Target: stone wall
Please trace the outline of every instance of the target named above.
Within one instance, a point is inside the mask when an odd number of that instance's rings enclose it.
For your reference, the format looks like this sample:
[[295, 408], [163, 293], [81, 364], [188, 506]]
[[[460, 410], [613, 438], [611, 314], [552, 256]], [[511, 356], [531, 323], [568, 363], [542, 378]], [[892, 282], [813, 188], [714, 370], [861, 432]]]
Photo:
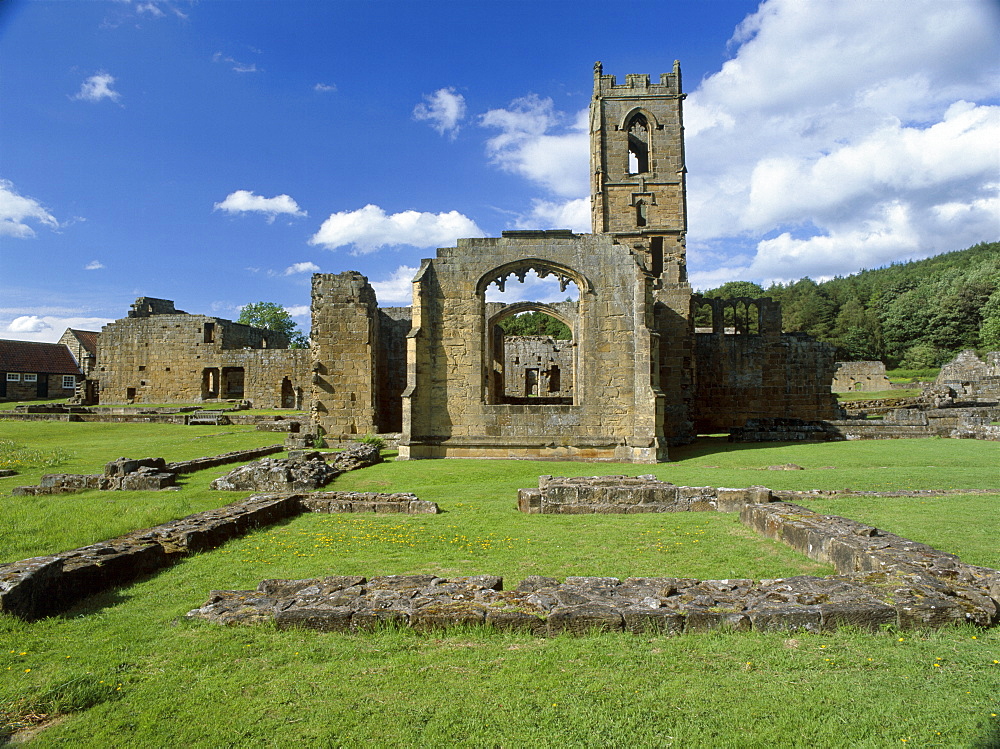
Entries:
[[[811, 558], [833, 565], [838, 574], [825, 578], [804, 576], [769, 580], [736, 579], [703, 581], [669, 577], [619, 579], [612, 577], [527, 578], [507, 592], [500, 577], [487, 575], [443, 579], [430, 574], [375, 577], [339, 576], [302, 580], [265, 580], [254, 590], [212, 591], [205, 605], [188, 613], [188, 619], [202, 619], [225, 625], [271, 622], [279, 629], [301, 628], [339, 632], [364, 632], [390, 623], [426, 632], [456, 626], [483, 625], [540, 636], [598, 631], [622, 631], [638, 634], [674, 634], [718, 629], [770, 631], [830, 631], [846, 625], [876, 631], [885, 627], [926, 629], [966, 622], [989, 628], [1000, 621], [1000, 571], [963, 563], [955, 556], [848, 519], [823, 515], [789, 503], [760, 503], [750, 494], [744, 502], [734, 501], [728, 509], [740, 511], [740, 521], [767, 537], [782, 541]], [[621, 504], [605, 477], [589, 479], [610, 504]], [[622, 492], [634, 496], [637, 486], [625, 486]], [[575, 479], [575, 487], [582, 490], [588, 479]], [[545, 489], [556, 489], [551, 479]]]
[[[834, 370], [835, 347], [802, 334], [780, 334], [781, 315], [779, 305], [766, 298], [747, 301], [760, 306], [759, 333], [725, 333], [721, 315], [715, 315], [714, 333], [696, 333], [694, 422], [698, 433], [717, 433], [743, 426], [747, 420], [765, 418], [832, 419], [838, 415], [837, 402], [830, 388]], [[696, 304], [716, 300], [696, 300]]]
[[983, 400], [995, 402], [1000, 400], [1000, 351], [989, 352], [982, 361], [973, 350], [967, 350], [960, 353], [954, 360], [943, 366], [935, 382], [936, 386], [947, 386], [953, 390], [957, 399]]
[[508, 402], [517, 402], [529, 398], [567, 398], [572, 405], [573, 390], [574, 356], [573, 341], [557, 339], [547, 336], [521, 336], [503, 335], [502, 340], [504, 368], [504, 395]]
[[172, 301], [139, 298], [127, 317], [105, 326], [99, 338], [97, 376], [100, 388], [99, 397], [102, 403], [179, 403], [245, 400], [260, 408], [302, 408], [308, 392], [310, 355], [309, 349], [288, 349], [288, 338], [282, 334], [204, 315], [191, 315], [174, 310]]
[[114, 587], [125, 585], [174, 563], [189, 554], [211, 550], [236, 537], [307, 511], [317, 512], [438, 513], [437, 504], [419, 500], [412, 494], [375, 495], [346, 492], [322, 492], [305, 495], [292, 493], [255, 495], [217, 509], [196, 514], [152, 528], [136, 531], [121, 537], [50, 556], [36, 557], [0, 566], [0, 611], [29, 621], [60, 613], [87, 597]]
[[771, 502], [773, 498], [771, 491], [765, 487], [757, 486], [739, 489], [677, 486], [667, 482], [662, 482], [651, 476], [611, 476], [572, 478], [540, 476], [538, 489], [520, 489], [518, 495], [518, 510], [532, 514], [624, 514], [699, 511], [739, 511], [746, 503]]
[[852, 391], [869, 392], [884, 391], [892, 389], [892, 385], [887, 377], [884, 363], [880, 361], [853, 361], [849, 362], [835, 362], [835, 370], [831, 390], [835, 392], [845, 392]]
[[[425, 260], [416, 277], [408, 365], [409, 380], [403, 403], [404, 416], [400, 458], [491, 457], [584, 459], [653, 462], [666, 457], [662, 418], [664, 396], [658, 382], [659, 371], [650, 365], [654, 355], [654, 304], [652, 280], [625, 248], [602, 235], [573, 235], [563, 232], [505, 232], [504, 238], [460, 239], [456, 247], [439, 249], [435, 260]], [[490, 318], [484, 296], [488, 285], [502, 285], [511, 274], [521, 279], [529, 270], [555, 275], [579, 289], [574, 337], [577, 347], [573, 405], [520, 405], [501, 402], [493, 374], [499, 352], [493, 350], [495, 320]]]
[[312, 410], [314, 418], [330, 439], [349, 438], [380, 431], [378, 393], [379, 317], [375, 293], [365, 277], [359, 273], [351, 271], [338, 274], [314, 274], [312, 292]]

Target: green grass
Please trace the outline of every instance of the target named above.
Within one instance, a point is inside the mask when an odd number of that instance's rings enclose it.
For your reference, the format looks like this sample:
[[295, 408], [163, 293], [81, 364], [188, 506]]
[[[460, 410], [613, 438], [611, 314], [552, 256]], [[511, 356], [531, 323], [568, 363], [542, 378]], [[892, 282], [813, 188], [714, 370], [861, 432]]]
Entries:
[[101, 473], [105, 463], [118, 457], [163, 457], [171, 462], [278, 443], [283, 436], [244, 426], [192, 427], [169, 424], [132, 424], [53, 422], [0, 422], [0, 464], [4, 459], [3, 443], [15, 444], [21, 449], [7, 453], [38, 455], [36, 462], [20, 461], [18, 475], [0, 479], [0, 563], [71, 549], [225, 504], [250, 494], [210, 491], [209, 482], [232, 467], [221, 467], [179, 477], [182, 492], [107, 492], [95, 491], [35, 497], [15, 497], [10, 494], [12, 487], [38, 484], [44, 473]]
[[989, 495], [949, 495], [934, 497], [841, 497], [806, 500], [797, 503], [821, 513], [849, 517], [942, 550], [961, 551], [962, 560], [969, 563], [1000, 569], [1000, 545], [997, 541], [998, 526], [992, 521], [1000, 507], [1000, 493]]
[[857, 391], [839, 392], [835, 394], [840, 402], [849, 402], [866, 400], [887, 399], [917, 397], [922, 393], [922, 388], [908, 388], [906, 389], [897, 389], [878, 391], [871, 391], [867, 392]]
[[[177, 409], [194, 407], [209, 410], [232, 410], [234, 403], [223, 401], [218, 403], [203, 402], [191, 403], [148, 404], [144, 403], [128, 404], [104, 404], [87, 407], [97, 409], [113, 409], [126, 407], [140, 409], [147, 409], [166, 408]], [[12, 401], [0, 402], [0, 412], [9, 411], [14, 411], [17, 406], [56, 405], [64, 405], [68, 402], [66, 398], [54, 398], [26, 401]], [[288, 409], [256, 409], [251, 408], [234, 412], [240, 415], [281, 415], [286, 416], [305, 415], [305, 412]]]
[[[473, 629], [428, 635], [389, 630], [366, 636], [277, 631], [271, 626], [228, 628], [183, 619], [185, 611], [205, 603], [210, 589], [254, 587], [263, 578], [432, 571], [441, 574], [502, 573], [510, 584], [528, 574], [691, 575], [701, 577], [792, 574], [813, 563], [751, 537], [727, 515], [706, 513], [632, 516], [528, 516], [515, 512], [516, 488], [537, 485], [537, 475], [652, 474], [679, 484], [807, 489], [997, 488], [994, 444], [964, 439], [751, 445], [709, 439], [671, 453], [676, 462], [652, 466], [502, 461], [420, 461], [385, 464], [342, 476], [330, 488], [413, 492], [446, 510], [439, 516], [302, 516], [194, 557], [134, 585], [91, 599], [65, 615], [30, 624], [0, 616], [0, 708], [10, 719], [64, 715], [36, 736], [35, 744], [92, 746], [453, 746], [998, 746], [1000, 736], [1000, 631], [962, 627], [923, 633], [837, 631], [829, 634], [704, 633], [672, 637], [598, 634], [545, 639]], [[943, 498], [809, 500], [818, 511], [843, 513], [958, 553], [972, 562], [989, 563], [1000, 527], [995, 497], [962, 495]], [[38, 447], [68, 449], [80, 465], [137, 453], [116, 437], [165, 426], [47, 423], [29, 425], [51, 431]], [[25, 505], [15, 525], [34, 521], [42, 546], [107, 500], [95, 492], [75, 496], [76, 506]], [[207, 478], [196, 474], [181, 493], [129, 495], [92, 532], [131, 505], [200, 500]], [[85, 461], [73, 430], [93, 426], [126, 428], [109, 434], [113, 449], [89, 444]], [[176, 449], [139, 452], [190, 458], [192, 427], [161, 434]], [[255, 439], [260, 433], [202, 438], [211, 455], [223, 439]], [[767, 465], [800, 464], [805, 471], [767, 471]], [[12, 498], [0, 494], [0, 510], [6, 519]]]
[[889, 380], [893, 382], [933, 382], [937, 377], [940, 372], [940, 367], [932, 367], [934, 368], [914, 369], [906, 369], [900, 368], [887, 370], [886, 375]]

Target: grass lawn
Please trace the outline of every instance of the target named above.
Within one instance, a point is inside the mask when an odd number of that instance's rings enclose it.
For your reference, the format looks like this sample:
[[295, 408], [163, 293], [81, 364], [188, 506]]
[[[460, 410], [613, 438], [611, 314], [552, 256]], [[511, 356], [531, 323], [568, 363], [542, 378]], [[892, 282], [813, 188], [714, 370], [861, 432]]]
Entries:
[[[400, 746], [1000, 746], [1000, 632], [962, 627], [935, 632], [690, 634], [672, 638], [609, 634], [541, 639], [474, 628], [426, 636], [393, 629], [365, 636], [276, 631], [272, 626], [230, 628], [183, 620], [184, 612], [205, 602], [210, 589], [254, 587], [262, 578], [384, 573], [501, 574], [509, 585], [530, 574], [675, 575], [707, 578], [827, 573], [825, 568], [750, 534], [725, 513], [624, 516], [528, 516], [515, 512], [516, 488], [537, 485], [537, 475], [652, 474], [678, 484], [803, 489], [997, 488], [996, 444], [966, 440], [922, 440], [752, 445], [708, 439], [671, 452], [675, 462], [651, 466], [513, 461], [419, 461], [383, 464], [339, 477], [330, 488], [413, 492], [446, 510], [439, 516], [301, 516], [187, 560], [138, 584], [91, 599], [65, 615], [30, 624], [0, 616], [0, 708], [13, 726], [52, 718], [33, 738], [39, 746], [274, 746], [370, 744]], [[206, 489], [218, 469], [193, 474], [181, 492], [120, 494], [108, 508], [108, 493], [91, 492], [59, 498], [11, 498], [8, 487], [36, 480], [0, 479], [0, 537], [4, 560], [85, 543], [71, 539], [159, 522], [128, 514], [133, 506], [164, 515], [184, 514], [245, 496]], [[0, 425], [0, 439], [73, 454], [57, 470], [94, 472], [115, 456], [159, 455], [174, 460], [276, 441], [274, 435], [232, 428], [47, 423]], [[969, 562], [1000, 566], [994, 540], [1000, 533], [999, 495], [964, 495], [941, 498], [809, 500], [813, 509], [860, 519], [959, 554]], [[769, 471], [767, 466], [797, 463], [804, 471]]]
[[877, 391], [847, 391], [835, 393], [840, 403], [847, 403], [861, 401], [884, 399], [907, 398], [919, 396], [922, 392], [922, 388], [901, 388], [899, 389]]

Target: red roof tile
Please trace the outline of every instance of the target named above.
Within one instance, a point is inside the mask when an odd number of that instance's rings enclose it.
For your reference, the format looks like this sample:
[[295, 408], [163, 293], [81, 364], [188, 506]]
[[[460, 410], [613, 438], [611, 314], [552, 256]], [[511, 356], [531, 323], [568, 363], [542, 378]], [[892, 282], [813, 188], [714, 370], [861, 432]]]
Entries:
[[59, 374], [82, 374], [68, 348], [62, 344], [9, 340], [0, 339], [0, 372], [17, 372]]
[[92, 356], [96, 356], [97, 352], [97, 342], [99, 334], [98, 332], [73, 329], [69, 329], [72, 334], [76, 337], [87, 352]]

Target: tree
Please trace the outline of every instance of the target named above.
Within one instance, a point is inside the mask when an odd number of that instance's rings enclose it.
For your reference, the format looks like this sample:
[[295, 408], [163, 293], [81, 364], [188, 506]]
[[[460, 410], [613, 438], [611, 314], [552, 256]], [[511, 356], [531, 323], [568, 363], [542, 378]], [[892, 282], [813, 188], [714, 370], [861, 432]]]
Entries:
[[572, 332], [564, 323], [538, 310], [519, 314], [502, 320], [499, 324], [504, 331], [505, 335], [525, 336], [529, 335], [540, 336], [549, 336], [556, 339], [568, 340], [572, 339]]
[[237, 322], [244, 324], [277, 332], [288, 336], [290, 348], [308, 348], [308, 338], [299, 330], [298, 326], [286, 309], [277, 303], [269, 302], [257, 302], [248, 304], [242, 307], [240, 316]]

